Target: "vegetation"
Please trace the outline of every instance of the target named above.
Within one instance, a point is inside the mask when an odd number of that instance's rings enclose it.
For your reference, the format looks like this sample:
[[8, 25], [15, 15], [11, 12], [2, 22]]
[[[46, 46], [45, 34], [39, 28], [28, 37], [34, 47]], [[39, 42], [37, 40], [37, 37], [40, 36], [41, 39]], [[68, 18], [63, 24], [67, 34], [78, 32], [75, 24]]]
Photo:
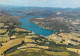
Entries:
[[[73, 49], [78, 49], [80, 49], [80, 45], [73, 45], [70, 43], [67, 44], [67, 45], [63, 43], [66, 41], [68, 40], [66, 39], [71, 40], [73, 37], [74, 39], [77, 38], [75, 39], [79, 38], [77, 36], [79, 36], [79, 34], [76, 36], [76, 34], [71, 34], [73, 35], [61, 33], [53, 34], [57, 36], [55, 37], [59, 37], [61, 38], [61, 42], [58, 38], [58, 40], [53, 40], [52, 36], [48, 38], [49, 37], [40, 36], [42, 35], [37, 35], [30, 31], [24, 29], [18, 26], [21, 24], [21, 23], [17, 21], [18, 17], [19, 19], [20, 17], [9, 15], [11, 14], [6, 13], [1, 11], [0, 14], [1, 12], [0, 17], [0, 25], [1, 23], [0, 29], [1, 33], [0, 31], [0, 40], [1, 38], [0, 43], [0, 48], [1, 46], [0, 51], [0, 55], [11, 56], [79, 56], [79, 53], [77, 52], [72, 52], [74, 51]], [[52, 29], [59, 30], [57, 29], [62, 30], [66, 30], [63, 32], [67, 31], [65, 32], [70, 32], [70, 27], [68, 27], [72, 25], [73, 24], [68, 25], [69, 22], [68, 19], [61, 19], [55, 20], [51, 15], [52, 19], [50, 20], [49, 19], [50, 18], [45, 18], [48, 19], [46, 21], [45, 19], [43, 20], [43, 19], [40, 21], [41, 23], [42, 21], [44, 25], [44, 23], [44, 21], [47, 22], [47, 21], [48, 20], [50, 21], [46, 24], [46, 26], [45, 25], [42, 26], [44, 26], [48, 28], [49, 27], [51, 27]], [[44, 13], [43, 11], [45, 10], [39, 11], [36, 10], [36, 15], [38, 12], [42, 12], [38, 15], [42, 15], [49, 16], [49, 14], [52, 15], [52, 14], [49, 10], [47, 15], [46, 10]], [[34, 14], [35, 16], [35, 12], [34, 10], [33, 14], [31, 13], [27, 14], [33, 15]], [[53, 26], [53, 22], [55, 24], [54, 26], [57, 26], [53, 28], [52, 24]], [[50, 22], [52, 22], [50, 24], [51, 25], [47, 25], [48, 23]], [[71, 38], [71, 39], [68, 39], [68, 36], [72, 37]], [[54, 14], [55, 17], [59, 16]], [[60, 18], [64, 15], [61, 14], [60, 16], [61, 16]], [[13, 10], [13, 12], [17, 12], [15, 11]], [[22, 14], [26, 14], [25, 12]], [[59, 24], [57, 23], [55, 22], [59, 22]], [[72, 49], [70, 49], [68, 48], [74, 48]], [[42, 25], [40, 22], [39, 24]], [[52, 10], [51, 10], [52, 12], [54, 11]], [[39, 21], [37, 19], [38, 23]], [[56, 10], [55, 13], [57, 12]], [[74, 35], [75, 37], [72, 36]], [[20, 12], [22, 12], [21, 10]], [[73, 39], [72, 41], [74, 41]], [[58, 28], [59, 27], [61, 28]]]

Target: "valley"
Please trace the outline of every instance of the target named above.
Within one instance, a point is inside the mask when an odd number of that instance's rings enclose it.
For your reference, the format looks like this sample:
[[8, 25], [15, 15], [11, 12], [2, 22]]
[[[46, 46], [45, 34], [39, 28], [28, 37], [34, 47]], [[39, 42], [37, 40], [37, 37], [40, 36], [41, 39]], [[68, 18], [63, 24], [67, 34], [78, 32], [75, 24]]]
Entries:
[[[14, 9], [10, 7], [9, 9], [4, 9], [4, 6], [2, 9], [4, 10], [0, 11], [0, 55], [3, 56], [79, 56], [80, 54], [80, 33], [79, 29], [80, 30], [79, 26], [80, 22], [79, 16], [78, 12], [77, 15], [74, 16], [77, 20], [73, 19], [75, 18], [72, 19], [73, 16], [71, 16], [73, 14], [71, 14], [72, 12], [68, 15], [67, 9], [62, 10], [57, 8], [55, 12], [55, 8], [39, 8], [41, 7], [37, 8], [36, 6], [35, 11], [34, 9], [33, 11], [34, 7], [32, 8], [28, 7], [30, 8], [25, 8], [23, 7], [24, 8], [22, 11], [22, 7], [18, 7], [15, 7]], [[64, 16], [58, 12], [57, 11], [60, 11], [60, 10], [64, 12], [65, 12], [65, 10], [68, 17], [70, 16], [70, 18], [66, 19], [65, 18], [65, 14]], [[45, 9], [49, 9], [47, 11], [47, 13]], [[35, 17], [31, 17], [31, 15], [33, 16], [37, 16]], [[34, 29], [34, 31], [29, 29], [32, 29], [30, 28]], [[40, 17], [40, 16], [44, 16], [45, 17]], [[53, 15], [53, 10], [54, 12], [54, 13]], [[34, 27], [35, 25], [35, 29]], [[33, 12], [30, 12], [31, 11]]]

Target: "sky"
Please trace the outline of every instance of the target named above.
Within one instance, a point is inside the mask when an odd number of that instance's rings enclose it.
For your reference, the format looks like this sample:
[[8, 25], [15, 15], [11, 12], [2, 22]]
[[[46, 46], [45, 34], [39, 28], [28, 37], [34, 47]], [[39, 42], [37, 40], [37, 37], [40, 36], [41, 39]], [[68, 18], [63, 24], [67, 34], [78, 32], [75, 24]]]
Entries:
[[80, 0], [0, 0], [0, 4], [6, 5], [10, 5], [23, 6], [30, 6], [43, 7], [55, 7], [68, 8], [75, 8], [80, 7]]

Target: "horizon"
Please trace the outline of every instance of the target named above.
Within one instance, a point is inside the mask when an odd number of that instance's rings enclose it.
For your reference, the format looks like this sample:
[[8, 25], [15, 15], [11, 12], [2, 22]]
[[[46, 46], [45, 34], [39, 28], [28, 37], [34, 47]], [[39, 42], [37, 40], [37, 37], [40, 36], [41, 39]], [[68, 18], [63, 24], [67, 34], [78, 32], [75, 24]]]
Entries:
[[1, 7], [9, 6], [16, 7], [35, 7], [46, 8], [56, 8], [67, 9], [73, 9], [80, 8], [80, 7], [73, 8], [69, 7], [64, 8], [62, 7], [47, 7], [35, 6], [23, 6], [11, 5], [6, 5], [0, 4]]
[[71, 1], [67, 0], [68, 1], [64, 0], [55, 0], [57, 1], [53, 0], [49, 1], [51, 0], [13, 0], [15, 1], [9, 0], [0, 0], [0, 5], [6, 5], [19, 6], [23, 6], [28, 7], [26, 6], [33, 7], [45, 7], [58, 8], [76, 8], [80, 7], [80, 1], [78, 0], [69, 0]]

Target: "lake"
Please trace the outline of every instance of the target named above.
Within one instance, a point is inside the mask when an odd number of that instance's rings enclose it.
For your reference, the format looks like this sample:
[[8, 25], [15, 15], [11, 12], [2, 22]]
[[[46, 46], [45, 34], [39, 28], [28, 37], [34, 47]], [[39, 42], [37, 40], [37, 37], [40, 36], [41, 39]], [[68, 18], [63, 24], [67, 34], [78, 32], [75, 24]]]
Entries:
[[[44, 29], [44, 28], [39, 27], [38, 25], [35, 24], [36, 23], [30, 22], [30, 19], [34, 18], [34, 17], [37, 17], [37, 16], [32, 16], [32, 15], [30, 15], [28, 17], [21, 18], [17, 20], [20, 21], [22, 24], [20, 25], [21, 27], [30, 31], [34, 32], [35, 34], [43, 35], [43, 36], [48, 36], [56, 32], [56, 31], [52, 31], [52, 30]], [[16, 16], [22, 16], [21, 14], [18, 14], [18, 13], [9, 13]], [[43, 16], [38, 16], [38, 17], [40, 17], [40, 18], [45, 18]], [[24, 16], [24, 15], [23, 16]]]

